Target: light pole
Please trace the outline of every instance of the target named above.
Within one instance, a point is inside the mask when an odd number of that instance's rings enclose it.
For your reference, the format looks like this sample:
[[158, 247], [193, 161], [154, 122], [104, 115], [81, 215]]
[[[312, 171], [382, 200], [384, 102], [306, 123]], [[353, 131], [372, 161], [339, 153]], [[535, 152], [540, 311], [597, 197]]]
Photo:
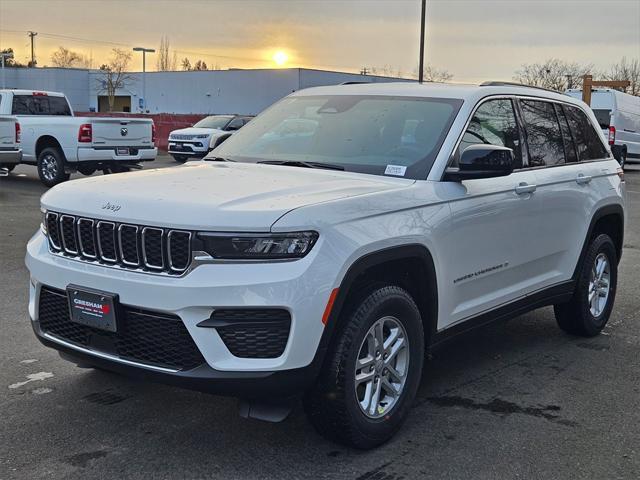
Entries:
[[419, 61], [419, 66], [418, 79], [419, 83], [423, 82], [424, 75], [423, 71], [424, 67], [424, 48], [425, 26], [426, 0], [422, 0], [421, 5], [421, 19], [420, 32]]
[[142, 47], [134, 47], [132, 51], [141, 51], [143, 55], [143, 91], [142, 100], [143, 98], [142, 107], [143, 113], [147, 112], [146, 111], [146, 57], [146, 53], [155, 53], [155, 49], [151, 49]]
[[1, 61], [2, 79], [2, 88], [4, 89], [6, 88], [5, 75], [5, 59], [10, 59], [14, 58], [14, 56], [12, 52], [0, 52]]

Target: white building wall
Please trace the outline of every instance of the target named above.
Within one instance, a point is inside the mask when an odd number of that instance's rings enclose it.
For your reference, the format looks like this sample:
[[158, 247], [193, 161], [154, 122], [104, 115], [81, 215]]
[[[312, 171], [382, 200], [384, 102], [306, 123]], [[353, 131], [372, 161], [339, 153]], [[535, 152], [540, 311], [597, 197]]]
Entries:
[[348, 73], [309, 69], [299, 69], [299, 89], [301, 89], [318, 86], [333, 85], [348, 82], [366, 82], [373, 83], [386, 82], [409, 81], [405, 79], [401, 79], [394, 77], [387, 77], [368, 75], [364, 75]]
[[[279, 99], [298, 89], [298, 69], [271, 69], [269, 70], [235, 70], [172, 72], [150, 72], [146, 74], [146, 102], [149, 113], [170, 113], [195, 114], [223, 113], [256, 114]], [[142, 73], [136, 73], [133, 80], [129, 81], [116, 95], [131, 95], [132, 112], [138, 112], [139, 99], [143, 96]], [[97, 110], [97, 96], [106, 94], [100, 88], [100, 72], [91, 72], [91, 106]]]
[[[336, 84], [351, 81], [379, 82], [403, 80], [390, 77], [362, 76], [358, 74], [293, 68], [289, 69], [225, 70], [215, 71], [165, 72], [147, 72], [146, 77], [147, 108], [149, 113], [206, 114], [222, 113], [256, 114], [283, 97], [297, 90], [316, 86]], [[70, 100], [74, 110], [80, 112], [98, 109], [98, 96], [105, 95], [101, 72], [97, 70], [46, 68], [6, 68], [4, 73], [7, 88], [59, 91], [65, 93]], [[117, 90], [116, 95], [131, 96], [131, 112], [140, 112], [139, 101], [143, 94], [143, 73], [132, 73], [124, 88]]]
[[41, 90], [63, 92], [66, 94], [74, 110], [81, 111], [87, 111], [89, 104], [89, 71], [80, 69], [48, 68], [5, 68], [4, 74], [5, 78], [6, 88], [33, 90]]

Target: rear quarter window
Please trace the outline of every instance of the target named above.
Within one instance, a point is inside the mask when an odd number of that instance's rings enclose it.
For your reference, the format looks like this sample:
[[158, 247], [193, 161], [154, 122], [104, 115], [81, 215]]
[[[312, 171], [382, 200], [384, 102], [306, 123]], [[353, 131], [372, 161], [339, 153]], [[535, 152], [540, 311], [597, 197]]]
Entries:
[[579, 161], [587, 161], [605, 158], [608, 156], [607, 151], [593, 125], [586, 115], [580, 108], [567, 105], [563, 106], [573, 135], [578, 153]]

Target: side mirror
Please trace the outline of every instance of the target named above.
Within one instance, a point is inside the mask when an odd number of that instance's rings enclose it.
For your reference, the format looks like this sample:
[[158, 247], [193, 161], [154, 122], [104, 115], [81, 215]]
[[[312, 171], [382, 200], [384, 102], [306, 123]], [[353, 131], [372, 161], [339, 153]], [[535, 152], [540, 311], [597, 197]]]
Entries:
[[509, 175], [513, 172], [514, 158], [512, 149], [495, 145], [481, 144], [474, 144], [466, 148], [462, 153], [458, 164], [458, 168], [446, 168], [444, 176], [444, 181], [457, 181], [505, 176]]

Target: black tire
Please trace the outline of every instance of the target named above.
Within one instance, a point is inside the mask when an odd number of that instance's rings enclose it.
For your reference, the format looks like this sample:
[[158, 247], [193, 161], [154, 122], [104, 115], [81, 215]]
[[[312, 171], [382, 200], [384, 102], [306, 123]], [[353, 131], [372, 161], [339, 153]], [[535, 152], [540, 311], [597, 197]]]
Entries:
[[626, 164], [627, 158], [627, 152], [626, 148], [621, 149], [620, 158], [619, 162], [622, 169], [624, 170]]
[[42, 183], [48, 187], [52, 187], [69, 179], [71, 174], [65, 173], [65, 160], [63, 155], [59, 148], [49, 147], [42, 150], [38, 157], [37, 164], [38, 174]]
[[[373, 448], [387, 441], [398, 431], [410, 410], [419, 386], [424, 358], [424, 333], [420, 313], [413, 299], [404, 289], [394, 286], [384, 286], [373, 289], [351, 308], [335, 335], [324, 365], [315, 385], [304, 397], [304, 406], [309, 420], [320, 434], [329, 439], [359, 449]], [[409, 348], [405, 382], [400, 394], [387, 413], [378, 418], [368, 418], [358, 402], [355, 383], [355, 369], [361, 347], [370, 328], [381, 319], [390, 316], [399, 321], [405, 332]]]
[[[554, 305], [555, 317], [560, 328], [569, 334], [587, 337], [593, 337], [600, 333], [608, 321], [614, 304], [617, 285], [617, 270], [618, 262], [616, 249], [613, 242], [607, 234], [600, 234], [593, 239], [588, 247], [585, 257], [580, 269], [575, 292], [571, 300], [563, 304]], [[598, 297], [598, 292], [589, 292], [596, 259], [603, 254], [608, 261], [609, 275], [608, 283], [609, 287], [605, 305], [596, 316], [592, 311], [589, 298], [591, 293]]]
[[89, 176], [95, 173], [96, 171], [97, 170], [95, 166], [91, 165], [82, 165], [82, 164], [77, 167], [78, 172], [82, 174], [82, 175]]
[[185, 155], [172, 155], [175, 161], [179, 163], [185, 163], [188, 159], [189, 157]]

